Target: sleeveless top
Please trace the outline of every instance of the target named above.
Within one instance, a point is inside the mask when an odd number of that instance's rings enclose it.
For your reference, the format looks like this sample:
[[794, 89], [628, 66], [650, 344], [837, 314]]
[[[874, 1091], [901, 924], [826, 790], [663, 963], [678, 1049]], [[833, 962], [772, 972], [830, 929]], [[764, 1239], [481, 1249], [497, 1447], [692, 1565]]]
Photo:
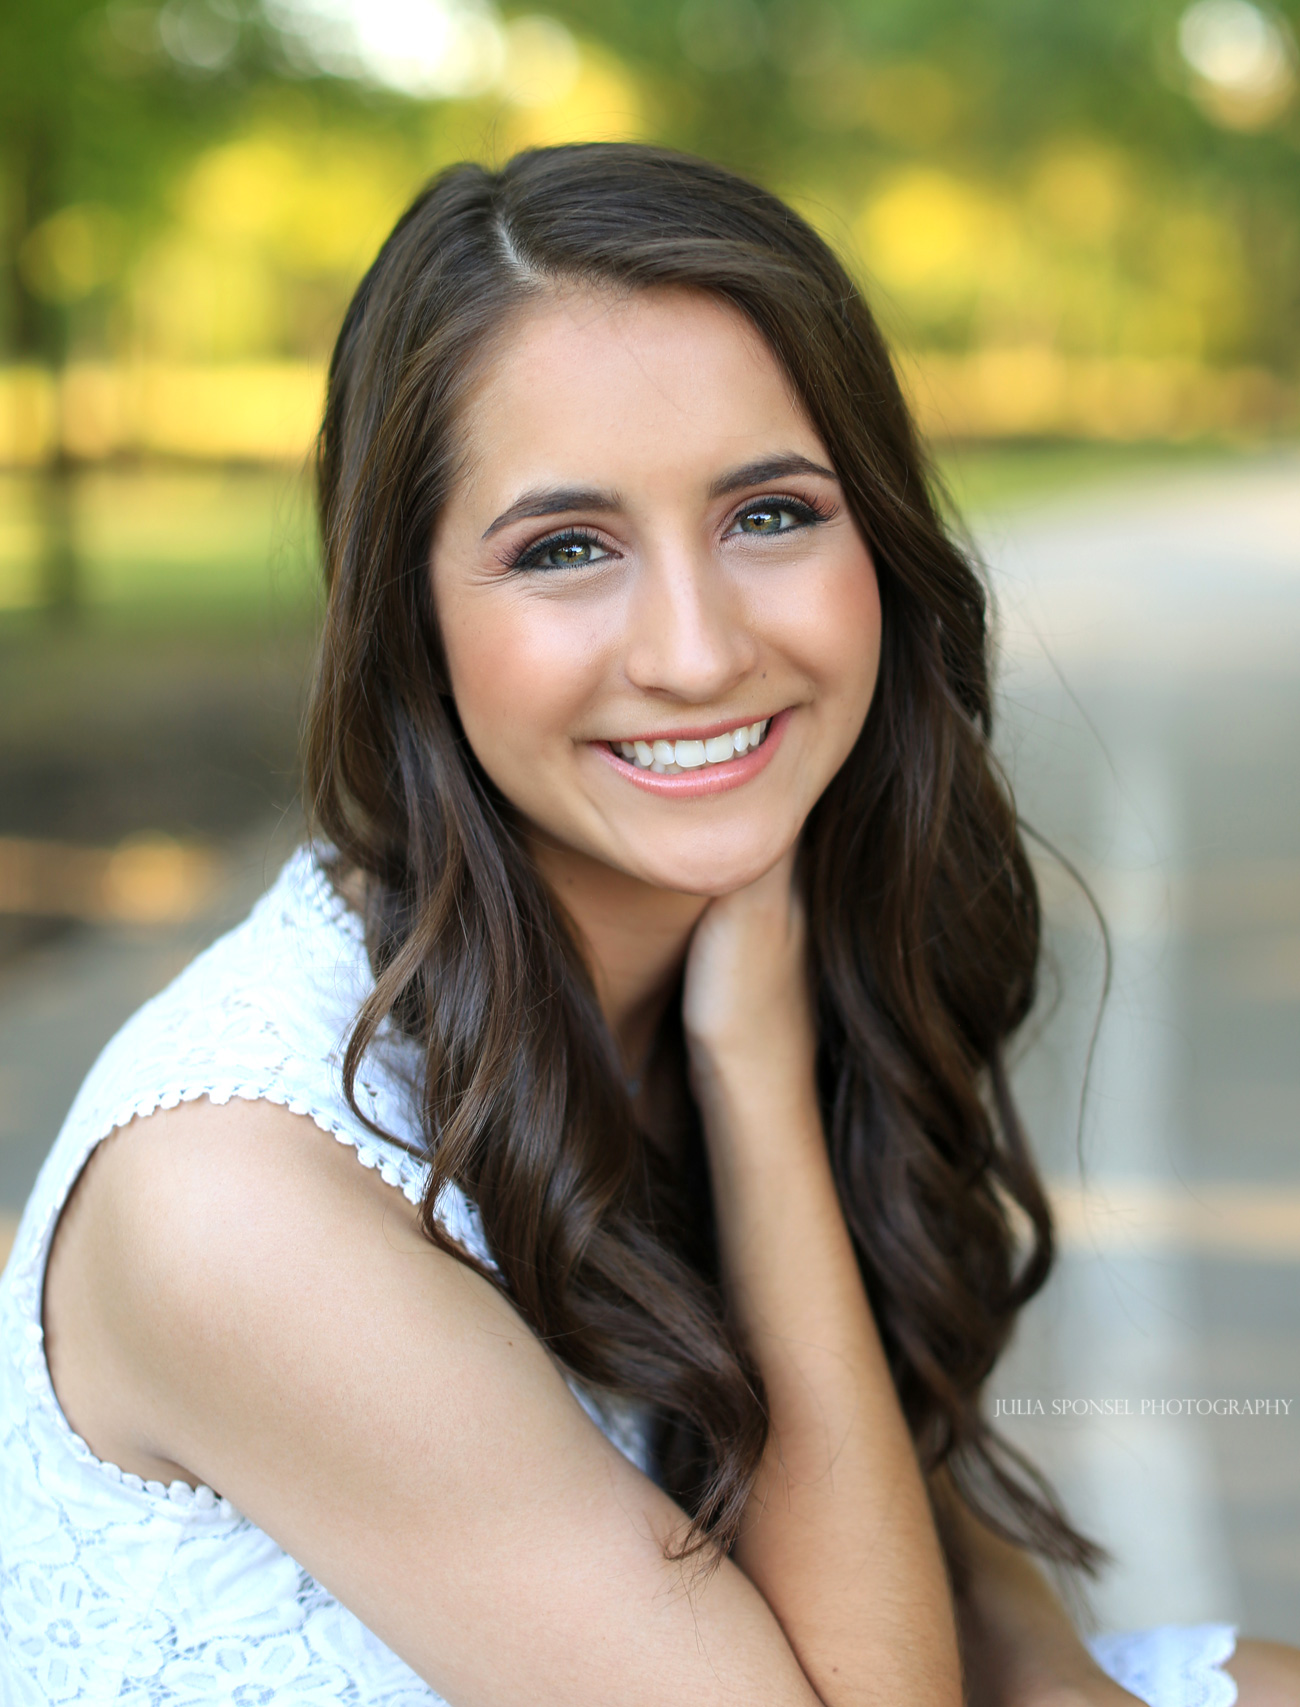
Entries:
[[[209, 1487], [146, 1481], [98, 1458], [63, 1417], [43, 1355], [42, 1290], [49, 1248], [62, 1206], [96, 1144], [134, 1118], [190, 1100], [265, 1099], [308, 1117], [415, 1203], [422, 1197], [428, 1164], [370, 1131], [342, 1095], [342, 1048], [372, 981], [360, 923], [330, 886], [312, 849], [303, 847], [244, 922], [208, 949], [122, 1028], [92, 1067], [33, 1189], [0, 1285], [0, 1707], [79, 1703], [92, 1707], [440, 1707], [441, 1698], [272, 1540]], [[1231, 1707], [1236, 1684], [1217, 1667], [1233, 1652], [1233, 1628], [1209, 1624], [1097, 1638], [1092, 1647], [1104, 1669], [1155, 1707]], [[419, 1146], [416, 1055], [411, 1043], [385, 1028], [364, 1061], [355, 1086], [358, 1105], [379, 1127]], [[630, 1460], [651, 1474], [648, 1416], [571, 1383], [589, 1415]], [[475, 1208], [462, 1194], [447, 1191], [438, 1212], [450, 1235], [487, 1262], [491, 1260]]]

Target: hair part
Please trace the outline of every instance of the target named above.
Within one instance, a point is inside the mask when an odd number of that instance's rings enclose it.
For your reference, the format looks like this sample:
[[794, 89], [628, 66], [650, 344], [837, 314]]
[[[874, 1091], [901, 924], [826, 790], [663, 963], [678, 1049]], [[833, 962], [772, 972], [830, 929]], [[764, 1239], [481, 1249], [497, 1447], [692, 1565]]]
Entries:
[[[728, 1314], [717, 1274], [702, 1138], [694, 1118], [685, 1177], [671, 1177], [637, 1123], [581, 950], [528, 855], [514, 813], [478, 765], [457, 719], [431, 602], [430, 545], [438, 514], [456, 479], [459, 424], [469, 389], [523, 307], [542, 289], [572, 284], [622, 292], [673, 287], [703, 292], [741, 312], [773, 353], [828, 451], [876, 566], [883, 609], [881, 675], [857, 746], [810, 815], [799, 853], [819, 1022], [819, 1091], [838, 1192], [896, 1385], [924, 1469], [946, 1467], [965, 1503], [997, 1532], [1055, 1561], [1092, 1570], [1105, 1555], [1070, 1525], [1048, 1484], [982, 1416], [981, 1388], [1052, 1261], [1051, 1215], [1009, 1088], [1003, 1050], [1032, 1005], [1040, 942], [1039, 900], [1011, 800], [992, 758], [986, 594], [973, 567], [947, 534], [885, 344], [859, 292], [827, 245], [774, 195], [707, 162], [638, 144], [588, 144], [524, 152], [496, 173], [467, 163], [440, 174], [405, 213], [355, 294], [334, 351], [316, 465], [328, 604], [307, 728], [306, 787], [313, 826], [367, 882], [367, 939], [376, 981], [349, 1041], [344, 1072], [350, 1097], [361, 1060], [387, 1022], [397, 1024], [423, 1048], [422, 1121], [431, 1171], [421, 1219], [434, 1244], [471, 1263], [439, 1226], [437, 1200], [450, 1182], [476, 1202], [499, 1273], [485, 1269], [575, 1377], [654, 1408], [663, 1480], [693, 1519], [684, 1553], [732, 1545], [768, 1434], [761, 1379]], [[658, 1047], [681, 1067], [680, 1017], [670, 1013]], [[1008, 1207], [1032, 1230], [1020, 1252]]]

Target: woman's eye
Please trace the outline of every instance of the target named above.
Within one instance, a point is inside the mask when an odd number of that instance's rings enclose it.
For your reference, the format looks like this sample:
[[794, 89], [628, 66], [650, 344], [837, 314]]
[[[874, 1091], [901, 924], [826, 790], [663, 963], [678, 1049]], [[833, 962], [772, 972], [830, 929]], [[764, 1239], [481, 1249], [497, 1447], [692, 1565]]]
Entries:
[[749, 506], [738, 515], [730, 531], [749, 534], [768, 535], [781, 533], [812, 524], [821, 519], [814, 511], [802, 505], [765, 502]]
[[577, 533], [565, 533], [544, 539], [525, 549], [515, 561], [513, 567], [521, 569], [558, 569], [587, 566], [608, 556], [609, 552], [589, 535]]

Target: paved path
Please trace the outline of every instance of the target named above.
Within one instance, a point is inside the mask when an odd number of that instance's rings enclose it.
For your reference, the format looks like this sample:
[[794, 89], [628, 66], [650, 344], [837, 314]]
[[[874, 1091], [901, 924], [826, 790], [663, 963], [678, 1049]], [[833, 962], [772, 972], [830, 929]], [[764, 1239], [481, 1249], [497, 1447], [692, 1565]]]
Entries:
[[[1075, 1155], [1081, 1082], [1101, 971], [1096, 932], [1068, 882], [1046, 861], [1042, 873], [1063, 995], [1018, 1069], [1022, 1095], [1044, 1162], [1062, 1201], [1064, 1260], [992, 1385], [993, 1397], [1021, 1411], [1006, 1427], [1057, 1479], [1077, 1520], [1114, 1548], [1121, 1562], [1094, 1598], [1097, 1615], [1110, 1626], [1237, 1616], [1255, 1633], [1300, 1641], [1300, 765], [1300, 463], [1282, 459], [985, 517], [981, 530], [1004, 617], [1002, 747], [1028, 819], [1089, 875], [1111, 925], [1116, 964], [1083, 1123], [1084, 1175]], [[0, 972], [0, 1235], [19, 1207], [87, 1065], [122, 1020], [258, 893], [279, 852], [268, 830], [237, 850], [220, 907], [184, 930], [79, 930]], [[1238, 1400], [1237, 1415], [1174, 1415], [1170, 1400]], [[1241, 1400], [1290, 1400], [1290, 1416], [1243, 1414]]]
[[1032, 1306], [992, 1392], [1026, 1414], [1008, 1419], [1008, 1432], [1053, 1473], [1078, 1521], [1114, 1549], [1120, 1562], [1095, 1595], [1096, 1614], [1109, 1626], [1232, 1616], [1257, 1633], [1300, 1640], [1300, 733], [1300, 463], [1293, 457], [1061, 503], [986, 522], [982, 534], [1004, 617], [1003, 750], [1028, 820], [1087, 874], [1110, 925], [1115, 963], [1080, 1132], [1079, 1103], [1102, 966], [1096, 927], [1061, 870], [1043, 866], [1052, 952], [1061, 973], [1061, 1002], [1019, 1070], [1026, 1112], [1062, 1204], [1063, 1260], [1045, 1296]]

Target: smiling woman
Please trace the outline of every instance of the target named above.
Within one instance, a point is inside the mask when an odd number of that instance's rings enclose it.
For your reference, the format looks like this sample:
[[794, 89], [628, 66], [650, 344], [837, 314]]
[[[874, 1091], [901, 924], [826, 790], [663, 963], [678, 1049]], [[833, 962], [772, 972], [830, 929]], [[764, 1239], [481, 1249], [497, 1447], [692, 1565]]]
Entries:
[[308, 733], [307, 784], [315, 832], [256, 910], [125, 1027], [91, 1073], [31, 1198], [0, 1291], [0, 1682], [7, 1702], [456, 1703], [471, 1707], [709, 1704], [1078, 1707], [1219, 1707], [1241, 1694], [1248, 1707], [1293, 1700], [1297, 1657], [1210, 1625], [1081, 1642], [1025, 1551], [1087, 1569], [1101, 1556], [983, 1417], [981, 1388], [1052, 1257], [1050, 1216], [1009, 1092], [1002, 1050], [1031, 1005], [1039, 946], [1037, 898], [1012, 805], [990, 760], [986, 612], [978, 577], [942, 528], [887, 354], [865, 305], [826, 246], [781, 202], [705, 163], [639, 147], [584, 145], [446, 173], [407, 211], [358, 291], [336, 346], [317, 468], [329, 597]]

